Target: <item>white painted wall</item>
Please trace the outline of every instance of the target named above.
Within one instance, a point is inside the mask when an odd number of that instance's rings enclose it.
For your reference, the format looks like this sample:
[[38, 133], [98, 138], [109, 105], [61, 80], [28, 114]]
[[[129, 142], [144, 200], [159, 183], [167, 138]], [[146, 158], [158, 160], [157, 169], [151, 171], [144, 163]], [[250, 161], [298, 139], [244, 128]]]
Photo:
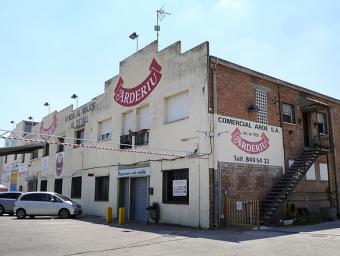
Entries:
[[[120, 74], [111, 79], [110, 83], [106, 83], [104, 93], [93, 99], [96, 104], [96, 109], [78, 117], [87, 116], [88, 120], [85, 126], [85, 139], [97, 141], [98, 137], [98, 122], [112, 118], [112, 139], [104, 142], [87, 142], [85, 143], [118, 148], [122, 127], [122, 114], [128, 111], [132, 111], [136, 117], [136, 109], [149, 104], [150, 128], [150, 134], [149, 145], [135, 148], [139, 150], [185, 154], [181, 151], [193, 152], [198, 147], [200, 153], [206, 153], [210, 152], [209, 137], [196, 131], [209, 131], [207, 102], [208, 62], [208, 44], [204, 43], [184, 53], [181, 53], [180, 41], [163, 50], [158, 51], [157, 41], [152, 43], [120, 63]], [[151, 160], [150, 187], [154, 187], [154, 194], [150, 196], [149, 201], [161, 203], [161, 222], [193, 226], [199, 226], [207, 228], [209, 224], [209, 161], [204, 159], [181, 159], [174, 161], [151, 162], [163, 157], [160, 156], [94, 149], [76, 148], [65, 146], [65, 162], [63, 172], [63, 194], [67, 196], [71, 195], [71, 177], [82, 175], [82, 196], [80, 200], [75, 200], [82, 204], [85, 214], [104, 216], [106, 207], [113, 207], [113, 214], [117, 213], [118, 199], [117, 164], [132, 164], [137, 162]], [[152, 93], [141, 103], [132, 107], [124, 107], [117, 104], [113, 99], [115, 87], [120, 75], [124, 80], [124, 87], [134, 86], [142, 82], [149, 73], [149, 66], [154, 57], [162, 67], [162, 79]], [[162, 204], [162, 170], [173, 169], [177, 168], [189, 168], [189, 205]], [[189, 90], [189, 118], [166, 124], [164, 117], [164, 99], [185, 90]], [[48, 179], [48, 191], [54, 191], [56, 145], [50, 145], [49, 170], [43, 173], [41, 169], [41, 151], [38, 159], [30, 161], [29, 175], [37, 175], [39, 180], [38, 190], [42, 179]], [[70, 106], [57, 113], [57, 127], [53, 135], [61, 136], [74, 137], [74, 130], [71, 126], [71, 121], [65, 121], [65, 117], [82, 109], [89, 103], [74, 110]], [[94, 202], [95, 184], [95, 177], [88, 177], [87, 173], [93, 173], [97, 176], [110, 175], [110, 193], [108, 202]], [[43, 118], [45, 128], [52, 122], [54, 113]], [[26, 189], [26, 183], [21, 175], [18, 182]], [[39, 125], [35, 125], [34, 132], [39, 133]], [[73, 144], [74, 140], [66, 139], [65, 141]], [[185, 138], [192, 138], [185, 141], [180, 140]], [[29, 160], [28, 154], [25, 161]]]

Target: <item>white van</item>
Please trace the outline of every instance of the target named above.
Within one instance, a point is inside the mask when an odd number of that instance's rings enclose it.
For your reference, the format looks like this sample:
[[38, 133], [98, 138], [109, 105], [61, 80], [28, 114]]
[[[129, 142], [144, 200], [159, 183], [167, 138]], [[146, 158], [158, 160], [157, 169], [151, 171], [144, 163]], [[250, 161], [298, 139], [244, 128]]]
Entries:
[[81, 205], [64, 196], [53, 192], [29, 192], [23, 194], [19, 197], [15, 203], [14, 211], [18, 219], [23, 219], [27, 216], [33, 218], [36, 216], [58, 216], [61, 218], [67, 218], [71, 216], [80, 215], [82, 211]]

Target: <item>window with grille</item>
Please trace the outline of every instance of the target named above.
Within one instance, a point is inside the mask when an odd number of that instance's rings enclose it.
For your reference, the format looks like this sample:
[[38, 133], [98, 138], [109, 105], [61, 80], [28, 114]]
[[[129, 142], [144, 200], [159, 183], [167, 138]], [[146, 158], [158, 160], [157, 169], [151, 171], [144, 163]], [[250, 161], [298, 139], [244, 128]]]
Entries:
[[78, 177], [72, 177], [71, 188], [71, 198], [81, 198], [82, 184], [82, 177], [80, 176]]
[[184, 204], [189, 204], [189, 169], [175, 169], [173, 170], [164, 170], [163, 173], [163, 203]]
[[47, 180], [41, 180], [40, 185], [40, 191], [47, 191]]
[[100, 177], [96, 177], [95, 180], [95, 201], [108, 201], [109, 199], [109, 176], [102, 176]]
[[63, 179], [55, 179], [54, 193], [55, 192], [59, 194], [63, 194], [62, 193]]
[[264, 124], [268, 124], [268, 120], [267, 103], [267, 92], [264, 90], [256, 88], [256, 106], [257, 106], [259, 110], [257, 113], [257, 122], [260, 123]]
[[283, 122], [294, 124], [295, 124], [295, 110], [293, 105], [284, 103], [282, 105], [282, 110]]

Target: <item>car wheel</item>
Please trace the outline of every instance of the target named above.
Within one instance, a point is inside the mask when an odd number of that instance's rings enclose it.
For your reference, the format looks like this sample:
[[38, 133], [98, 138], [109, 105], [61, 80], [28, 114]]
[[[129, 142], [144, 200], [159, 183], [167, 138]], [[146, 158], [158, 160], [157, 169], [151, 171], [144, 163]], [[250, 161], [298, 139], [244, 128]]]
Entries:
[[30, 219], [34, 219], [36, 217], [32, 215], [29, 216]]
[[4, 209], [0, 204], [0, 215], [1, 217], [4, 213]]
[[64, 208], [60, 210], [58, 214], [59, 217], [62, 218], [69, 218], [70, 214], [69, 210], [68, 210]]
[[24, 219], [26, 216], [26, 211], [23, 209], [19, 209], [16, 211], [16, 215], [18, 219]]

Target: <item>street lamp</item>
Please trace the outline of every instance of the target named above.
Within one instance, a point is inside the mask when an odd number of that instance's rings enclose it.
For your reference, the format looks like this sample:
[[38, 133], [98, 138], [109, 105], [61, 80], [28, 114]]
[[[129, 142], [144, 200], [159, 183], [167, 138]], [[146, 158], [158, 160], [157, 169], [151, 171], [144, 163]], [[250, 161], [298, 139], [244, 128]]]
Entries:
[[31, 122], [31, 130], [33, 127], [33, 118], [34, 117], [30, 116], [29, 115], [28, 120], [32, 121]]
[[15, 127], [15, 123], [13, 119], [10, 123], [13, 125], [13, 130]]
[[78, 95], [74, 94], [71, 96], [71, 99], [76, 99], [76, 108], [78, 108]]
[[137, 50], [135, 51], [138, 51], [138, 39], [139, 35], [135, 32], [133, 32], [129, 37], [130, 39], [135, 40], [136, 38], [136, 48]]
[[46, 107], [48, 107], [48, 112], [50, 115], [50, 104], [47, 102], [45, 102], [44, 105]]

